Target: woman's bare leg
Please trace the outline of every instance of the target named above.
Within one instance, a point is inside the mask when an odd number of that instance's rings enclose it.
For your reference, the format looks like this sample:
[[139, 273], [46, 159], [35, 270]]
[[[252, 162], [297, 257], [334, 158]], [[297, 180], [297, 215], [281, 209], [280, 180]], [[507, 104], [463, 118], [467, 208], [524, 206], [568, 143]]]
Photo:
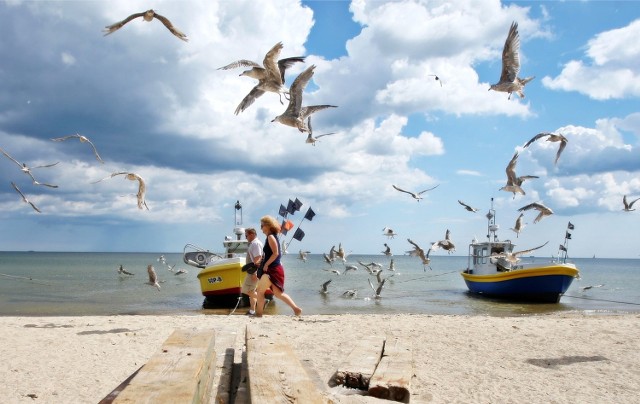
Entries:
[[302, 309], [297, 306], [291, 297], [287, 294], [281, 291], [280, 290], [280, 289], [276, 287], [272, 287], [272, 290], [275, 296], [284, 302], [291, 307], [294, 312], [295, 315], [297, 316], [301, 315], [302, 311]]
[[256, 291], [257, 295], [257, 301], [255, 309], [255, 317], [262, 317], [265, 303], [265, 293], [268, 288], [271, 287], [271, 281], [267, 275], [264, 275], [259, 279]]

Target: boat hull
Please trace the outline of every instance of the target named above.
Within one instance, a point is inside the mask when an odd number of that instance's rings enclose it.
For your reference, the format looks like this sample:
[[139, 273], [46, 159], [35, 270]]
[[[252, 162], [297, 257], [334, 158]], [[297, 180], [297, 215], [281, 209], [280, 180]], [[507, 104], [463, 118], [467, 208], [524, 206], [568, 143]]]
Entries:
[[197, 275], [200, 285], [202, 294], [209, 303], [229, 301], [236, 302], [241, 293], [241, 287], [244, 280], [245, 273], [241, 270], [245, 261], [241, 256], [219, 260], [201, 270]]
[[575, 266], [568, 264], [559, 264], [540, 267], [514, 270], [492, 274], [473, 274], [466, 271], [461, 273], [470, 292], [489, 297], [518, 301], [549, 303], [557, 303], [579, 273]]

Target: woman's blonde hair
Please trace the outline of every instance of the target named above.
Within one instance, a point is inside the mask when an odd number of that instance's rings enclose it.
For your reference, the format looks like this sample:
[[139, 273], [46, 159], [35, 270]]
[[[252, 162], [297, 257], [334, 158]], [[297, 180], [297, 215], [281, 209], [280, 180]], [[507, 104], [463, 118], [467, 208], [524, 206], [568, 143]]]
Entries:
[[267, 215], [268, 216], [263, 216], [260, 220], [261, 225], [265, 225], [269, 229], [269, 233], [274, 233], [278, 234], [281, 230], [280, 226], [278, 222], [274, 217]]

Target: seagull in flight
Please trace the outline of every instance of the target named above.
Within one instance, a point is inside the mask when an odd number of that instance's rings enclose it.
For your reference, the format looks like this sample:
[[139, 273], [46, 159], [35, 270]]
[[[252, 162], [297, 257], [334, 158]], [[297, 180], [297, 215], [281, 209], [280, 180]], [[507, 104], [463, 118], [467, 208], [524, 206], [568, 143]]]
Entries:
[[284, 86], [286, 69], [298, 62], [304, 62], [305, 57], [293, 57], [277, 60], [284, 45], [280, 41], [268, 51], [264, 58], [262, 66], [255, 62], [244, 59], [233, 62], [225, 66], [219, 68], [218, 70], [227, 70], [239, 67], [250, 67], [252, 68], [243, 72], [239, 76], [247, 76], [258, 80], [258, 84], [248, 93], [235, 110], [235, 115], [237, 115], [245, 110], [254, 103], [257, 98], [263, 95], [266, 91], [278, 93], [282, 105], [282, 94], [287, 98], [288, 92]]
[[554, 213], [552, 210], [541, 203], [535, 202], [522, 207], [517, 210], [521, 212], [526, 211], [532, 209], [538, 210], [539, 214], [537, 216], [534, 220], [534, 224], [538, 222], [543, 218], [546, 216], [550, 216]]
[[409, 194], [410, 195], [415, 199], [419, 201], [424, 198], [421, 195], [425, 193], [438, 187], [439, 185], [439, 184], [435, 186], [434, 187], [417, 192], [412, 192], [404, 190], [394, 185], [391, 186], [398, 191]]
[[528, 175], [521, 176], [517, 176], [515, 170], [519, 154], [517, 150], [507, 166], [505, 170], [507, 177], [507, 181], [506, 185], [499, 189], [502, 191], [512, 192], [514, 200], [517, 193], [525, 195], [525, 191], [521, 187], [524, 181], [528, 179], [539, 178], [538, 176]]
[[104, 162], [101, 158], [94, 144], [86, 137], [82, 135], [78, 134], [72, 134], [74, 135], [63, 136], [65, 137], [53, 138], [50, 140], [55, 141], [62, 141], [66, 140], [70, 138], [78, 138], [81, 143], [89, 143], [89, 144], [93, 149], [94, 154], [97, 160], [102, 163], [104, 164]]
[[518, 256], [529, 253], [536, 250], [541, 248], [548, 244], [548, 241], [544, 243], [544, 244], [537, 247], [525, 250], [510, 253], [508, 252], [496, 254], [492, 254], [491, 257], [494, 258], [503, 258], [513, 264], [515, 264], [521, 259]]
[[137, 180], [139, 184], [137, 196], [137, 203], [139, 209], [143, 209], [143, 205], [147, 210], [149, 209], [147, 205], [145, 200], [146, 186], [145, 181], [138, 174], [126, 172], [116, 172], [105, 178], [92, 182], [94, 184], [119, 175], [125, 175], [125, 178], [132, 181], [136, 181]]
[[149, 279], [147, 283], [148, 284], [154, 286], [159, 290], [161, 289], [158, 279], [157, 275], [152, 265], [148, 265], [147, 270]]
[[151, 22], [154, 18], [163, 23], [164, 26], [174, 35], [178, 38], [186, 42], [189, 40], [186, 35], [173, 26], [169, 19], [157, 13], [152, 9], [146, 10], [148, 11], [133, 14], [121, 21], [105, 27], [104, 32], [105, 32], [104, 36], [108, 35], [116, 31], [122, 27], [130, 21], [136, 18], [142, 17], [144, 21]]
[[525, 148], [529, 146], [530, 144], [543, 137], [547, 137], [546, 141], [553, 142], [558, 142], [560, 143], [555, 159], [554, 164], [557, 164], [558, 161], [562, 152], [565, 148], [568, 142], [567, 138], [560, 134], [549, 133], [547, 132], [539, 133], [529, 140], [523, 147]]
[[40, 209], [34, 204], [25, 197], [25, 196], [16, 185], [14, 182], [11, 182], [11, 183], [13, 187], [16, 191], [21, 196], [23, 201], [26, 203], [30, 204], [31, 206], [36, 212], [41, 213]]
[[438, 81], [441, 87], [443, 86], [441, 79], [437, 75], [433, 74], [429, 74], [426, 76], [430, 77], [434, 77], [435, 81]]
[[57, 188], [59, 186], [40, 182], [36, 180], [31, 171], [32, 169], [41, 168], [46, 168], [54, 166], [60, 163], [58, 162], [46, 165], [42, 165], [33, 167], [29, 167], [24, 163], [19, 162], [11, 156], [4, 150], [0, 147], [0, 151], [8, 158], [19, 166], [21, 171], [25, 173], [31, 177], [33, 184], [38, 185], [46, 186], [52, 188]]
[[480, 209], [474, 208], [468, 205], [460, 200], [458, 200], [458, 203], [464, 207], [467, 211], [474, 212], [474, 213], [478, 211]]
[[525, 226], [524, 222], [523, 224], [523, 219], [524, 213], [520, 213], [520, 214], [516, 220], [514, 227], [510, 229], [512, 230], [516, 233], [516, 237], [518, 237], [520, 232], [522, 231]]
[[395, 235], [398, 235], [390, 228], [386, 227], [382, 229], [383, 233], [383, 235], [388, 237], [390, 239], [394, 238]]
[[290, 94], [289, 103], [285, 111], [280, 115], [275, 117], [271, 122], [278, 122], [282, 124], [296, 128], [301, 132], [310, 132], [306, 122], [307, 118], [314, 113], [327, 108], [337, 108], [337, 106], [331, 105], [318, 105], [302, 107], [303, 90], [310, 80], [314, 73], [315, 65], [312, 65], [301, 73], [294, 81], [289, 90]]
[[624, 206], [623, 210], [626, 211], [633, 211], [636, 209], [632, 208], [632, 207], [636, 201], [638, 201], [640, 198], [638, 198], [630, 202], [627, 201], [627, 195], [624, 195], [623, 198], [623, 202]]
[[429, 253], [430, 255], [431, 248], [425, 253], [424, 249], [420, 247], [417, 243], [408, 238], [407, 240], [410, 244], [414, 246], [414, 249], [406, 252], [411, 256], [419, 257], [421, 260], [423, 264], [424, 269], [426, 270], [426, 266], [429, 266], [430, 262]]
[[299, 250], [299, 254], [298, 259], [303, 260], [301, 261], [306, 262], [307, 258], [307, 254], [311, 253], [309, 252], [311, 251], [305, 251]]
[[325, 282], [321, 285], [321, 289], [320, 292], [324, 294], [327, 294], [328, 292], [328, 286], [332, 281], [330, 278], [329, 280]]
[[502, 69], [500, 78], [498, 83], [490, 85], [489, 90], [504, 92], [508, 92], [510, 98], [513, 92], [517, 93], [520, 98], [524, 98], [524, 88], [526, 84], [535, 78], [535, 76], [528, 77], [523, 79], [518, 76], [520, 69], [519, 52], [520, 42], [517, 22], [513, 22], [509, 30], [508, 35], [503, 48], [502, 59]]
[[445, 235], [445, 239], [432, 244], [432, 245], [431, 249], [435, 251], [436, 250], [440, 248], [446, 250], [449, 254], [455, 251], [455, 246], [450, 237], [450, 231], [448, 228]]
[[384, 243], [385, 249], [382, 253], [387, 256], [389, 256], [393, 255], [391, 251], [391, 250], [390, 246], [386, 243]]

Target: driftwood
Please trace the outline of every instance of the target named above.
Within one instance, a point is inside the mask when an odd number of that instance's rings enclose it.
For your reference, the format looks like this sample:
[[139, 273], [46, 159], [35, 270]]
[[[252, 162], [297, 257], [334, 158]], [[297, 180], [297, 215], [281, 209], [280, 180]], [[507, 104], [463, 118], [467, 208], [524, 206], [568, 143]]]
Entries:
[[368, 392], [370, 396], [408, 403], [410, 400], [410, 383], [414, 372], [412, 352], [406, 342], [396, 337], [388, 337], [385, 343], [383, 355], [369, 383]]
[[357, 344], [341, 365], [340, 364], [332, 379], [332, 384], [337, 385], [343, 385], [347, 387], [368, 390], [370, 379], [374, 373], [382, 355], [385, 339], [378, 336], [359, 337], [353, 341]]

